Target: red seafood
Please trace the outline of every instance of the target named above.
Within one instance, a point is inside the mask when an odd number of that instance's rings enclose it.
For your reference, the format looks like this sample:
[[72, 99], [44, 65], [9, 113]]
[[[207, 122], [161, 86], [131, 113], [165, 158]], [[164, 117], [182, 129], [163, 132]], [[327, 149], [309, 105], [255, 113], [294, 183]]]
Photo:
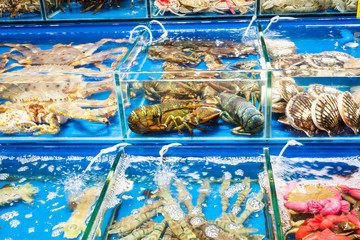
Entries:
[[360, 199], [360, 189], [355, 188], [351, 188], [347, 186], [343, 185], [339, 187], [341, 187], [341, 190], [342, 192], [350, 194], [351, 196], [356, 198], [359, 199]]
[[338, 235], [337, 235], [330, 230], [329, 229], [325, 229], [325, 230], [321, 232], [317, 232], [308, 236], [302, 239], [307, 240], [351, 240], [351, 238], [346, 236]]
[[314, 214], [318, 213], [325, 214], [336, 214], [340, 212], [349, 212], [349, 203], [341, 198], [341, 195], [339, 191], [331, 187], [321, 184], [307, 184], [289, 183], [285, 189], [284, 198], [286, 201], [285, 206], [290, 209], [294, 210], [298, 212], [310, 212]]
[[[301, 239], [307, 240], [311, 239], [315, 240], [320, 240], [324, 239], [328, 240], [332, 239], [336, 240], [349, 239], [351, 238], [338, 238], [336, 234], [335, 234], [330, 231], [336, 227], [334, 226], [342, 222], [350, 222], [360, 228], [360, 220], [356, 217], [355, 213], [352, 213], [348, 215], [330, 215], [324, 216], [320, 214], [317, 215], [313, 218], [307, 219], [301, 227], [297, 230], [296, 235], [296, 240], [303, 240]], [[312, 233], [318, 230], [323, 230], [325, 231], [314, 233]], [[332, 234], [328, 233], [331, 232]]]

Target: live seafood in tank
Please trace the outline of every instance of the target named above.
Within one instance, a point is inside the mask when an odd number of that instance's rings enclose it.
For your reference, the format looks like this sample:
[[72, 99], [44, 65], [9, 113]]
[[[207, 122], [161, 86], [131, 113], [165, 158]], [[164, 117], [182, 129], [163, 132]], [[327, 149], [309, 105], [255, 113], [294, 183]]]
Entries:
[[[286, 150], [282, 151], [281, 156], [271, 156], [271, 160], [274, 177], [274, 182], [276, 186], [277, 200], [279, 207], [280, 219], [282, 227], [282, 235], [285, 240], [326, 239], [332, 239], [347, 240], [359, 238], [360, 220], [359, 208], [360, 190], [358, 187], [359, 171], [360, 164], [353, 160], [358, 157], [356, 152], [352, 152], [351, 148], [335, 149], [316, 147], [316, 151], [313, 147], [308, 148], [301, 145], [295, 147], [291, 147], [291, 150]], [[343, 156], [344, 151], [348, 152]]]
[[[101, 10], [109, 8], [116, 8], [120, 7], [120, 1], [118, 0], [103, 0], [99, 1], [93, 0], [75, 0], [74, 2], [80, 3], [81, 5], [82, 11], [79, 13], [84, 13], [92, 10], [92, 14], [95, 14]], [[65, 12], [64, 8], [66, 7], [65, 1], [66, 2], [70, 12], [72, 11], [70, 0], [56, 0], [57, 6], [62, 12]]]
[[64, 237], [68, 239], [73, 239], [78, 237], [81, 233], [85, 231], [86, 227], [86, 219], [92, 214], [92, 209], [100, 194], [101, 190], [99, 187], [94, 186], [85, 189], [81, 192], [71, 196], [69, 200], [70, 204], [68, 205], [72, 206], [73, 212], [71, 216], [67, 222], [59, 223], [58, 225], [54, 226], [52, 230], [58, 229], [62, 229], [64, 233]]
[[[41, 11], [40, 10], [40, 3], [39, 1], [29, 0], [2, 0], [0, 3], [0, 17], [7, 16], [11, 19], [20, 18], [25, 14], [36, 14], [40, 16]], [[55, 4], [50, 0], [46, 0], [45, 2], [46, 8], [44, 9], [48, 12], [50, 7], [55, 6]]]
[[[286, 232], [286, 236], [295, 232], [296, 239], [316, 238], [316, 236], [331, 237], [334, 239], [342, 239], [347, 240], [359, 238], [360, 221], [359, 216], [360, 210], [358, 205], [352, 203], [360, 201], [355, 196], [359, 197], [360, 189], [354, 188], [350, 188], [344, 185], [335, 187], [322, 184], [302, 184], [293, 182], [286, 186], [284, 198], [285, 198], [285, 207], [289, 209], [290, 218], [293, 219], [291, 223], [291, 229]], [[352, 195], [347, 193], [352, 190]]]
[[[116, 101], [113, 82], [107, 79], [96, 82], [85, 82], [81, 75], [47, 75], [35, 74], [26, 76], [18, 76], [7, 78], [1, 85], [0, 98], [8, 100], [0, 105], [0, 132], [7, 134], [24, 133], [32, 133], [33, 135], [50, 134], [57, 134], [60, 130], [60, 126], [65, 123], [70, 119], [80, 119], [93, 122], [98, 122], [108, 126], [110, 123], [109, 119], [115, 115], [117, 111]], [[110, 92], [108, 98], [104, 100], [88, 99], [94, 93]]]
[[228, 13], [235, 14], [245, 14], [253, 12], [254, 10], [255, 1], [251, 0], [248, 1], [246, 0], [220, 1], [221, 0], [198, 0], [194, 1], [184, 0], [154, 0], [154, 5], [157, 9], [154, 16], [163, 15], [167, 12], [171, 13], [175, 15], [182, 16], [188, 14], [193, 14], [205, 12], [224, 14]]
[[[264, 126], [264, 118], [261, 111], [262, 107], [261, 102], [261, 89], [257, 80], [248, 80], [243, 76], [245, 80], [221, 81], [148, 81], [143, 83], [145, 98], [153, 104], [145, 104], [132, 110], [128, 116], [128, 125], [131, 130], [138, 134], [145, 134], [163, 131], [177, 130], [180, 134], [183, 133], [183, 129], [187, 129], [193, 137], [193, 129], [197, 129], [203, 132], [216, 128], [220, 119], [238, 126], [230, 131], [234, 134], [241, 135], [252, 135], [262, 133]], [[204, 128], [199, 125], [208, 126]]]
[[360, 66], [360, 58], [355, 58], [350, 55], [346, 53], [334, 51], [327, 51], [322, 53], [314, 54], [296, 54], [288, 56], [281, 57], [281, 56], [274, 60], [272, 63], [273, 68], [282, 70], [276, 73], [281, 76], [298, 77], [305, 77], [316, 76], [320, 77], [331, 76], [359, 76], [360, 74], [359, 66]]
[[330, 0], [320, 1], [312, 0], [308, 1], [300, 0], [302, 1], [288, 0], [262, 0], [261, 3], [261, 8], [262, 12], [266, 13], [270, 12], [273, 13], [306, 13], [319, 12], [323, 12], [331, 10], [335, 10], [340, 12], [351, 11], [355, 11], [354, 4], [357, 4], [357, 0]]
[[13, 186], [7, 185], [3, 186], [0, 190], [0, 206], [21, 200], [22, 200], [26, 203], [31, 204], [35, 198], [33, 198], [38, 192], [40, 190], [29, 183], [25, 183], [27, 184]]
[[[238, 176], [234, 171], [228, 172], [229, 169], [221, 171], [222, 175], [218, 174], [209, 178], [198, 178], [190, 171], [202, 169], [203, 162], [191, 164], [186, 168], [173, 172], [173, 168], [161, 165], [153, 172], [140, 176], [141, 169], [135, 166], [141, 166], [144, 162], [134, 161], [129, 168], [134, 167], [127, 179], [134, 181], [134, 190], [124, 193], [121, 208], [114, 208], [113, 216], [117, 216], [108, 228], [108, 238], [112, 239], [113, 235], [123, 239], [163, 239], [169, 237], [179, 239], [262, 239], [266, 238], [260, 222], [264, 220], [263, 216], [267, 202], [264, 188], [260, 188], [256, 180], [249, 177]], [[206, 168], [210, 173], [216, 165], [210, 161]], [[172, 161], [168, 159], [166, 165], [171, 165]], [[134, 160], [137, 156], [128, 156]], [[194, 176], [197, 180], [193, 181]]]
[[[125, 55], [129, 49], [118, 45], [128, 41], [124, 39], [102, 39], [94, 43], [88, 43], [76, 45], [68, 44], [56, 44], [50, 49], [44, 50], [37, 46], [32, 44], [6, 43], [0, 43], [0, 47], [10, 47], [11, 49], [0, 55], [1, 62], [0, 67], [0, 72], [5, 72], [10, 75], [13, 74], [39, 72], [51, 72], [74, 73], [89, 73], [110, 72], [114, 70]], [[97, 50], [103, 46], [106, 42], [112, 42], [116, 44], [113, 48], [97, 52]], [[112, 60], [111, 68], [104, 64], [104, 60]], [[15, 71], [13, 70], [17, 67], [23, 67], [22, 69]], [[10, 60], [15, 62], [10, 64]]]
[[306, 87], [298, 86], [293, 78], [280, 78], [274, 83], [275, 87], [272, 101], [273, 105], [273, 112], [278, 113], [285, 113], [285, 116], [280, 117], [279, 120], [282, 123], [291, 125], [295, 129], [305, 132], [307, 136], [312, 137], [321, 133], [321, 131], [326, 131], [330, 137], [336, 136], [344, 132], [350, 133], [347, 128], [348, 127], [356, 136], [359, 132], [360, 126], [360, 107], [355, 98], [349, 91], [342, 91], [334, 87], [320, 84], [311, 84]]
[[148, 48], [148, 58], [152, 60], [162, 60], [166, 62], [179, 64], [178, 68], [173, 67], [169, 69], [169, 65], [163, 65], [164, 69], [170, 71], [180, 70], [179, 67], [183, 67], [183, 71], [187, 69], [192, 70], [201, 63], [204, 62], [208, 70], [223, 70], [237, 68], [244, 66], [244, 69], [251, 69], [257, 67], [256, 61], [249, 62], [249, 61], [241, 65], [241, 62], [236, 63], [236, 65], [226, 64], [222, 61], [227, 58], [238, 59], [246, 58], [250, 55], [257, 55], [258, 53], [254, 46], [250, 46], [240, 42], [224, 40], [219, 40], [218, 41], [197, 39], [191, 40], [174, 39], [176, 40], [164, 40], [153, 45]]

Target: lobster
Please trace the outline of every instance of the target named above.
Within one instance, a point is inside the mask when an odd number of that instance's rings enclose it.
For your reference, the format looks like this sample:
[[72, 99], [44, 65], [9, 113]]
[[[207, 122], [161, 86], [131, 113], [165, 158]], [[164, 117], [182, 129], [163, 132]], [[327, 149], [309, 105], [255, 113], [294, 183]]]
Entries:
[[235, 124], [239, 126], [230, 130], [235, 134], [240, 135], [251, 135], [262, 132], [264, 128], [264, 119], [263, 114], [259, 111], [248, 101], [244, 98], [231, 93], [225, 92], [220, 93], [220, 103], [221, 107], [224, 112], [221, 116], [222, 119], [228, 122]]
[[193, 136], [193, 127], [204, 132], [208, 130], [198, 127], [199, 124], [203, 124], [212, 121], [216, 122], [222, 111], [211, 104], [205, 104], [198, 101], [180, 100], [172, 100], [174, 101], [169, 101], [158, 104], [141, 106], [135, 109], [129, 114], [128, 123], [129, 128], [134, 132], [140, 134], [146, 134], [159, 131], [164, 131], [177, 130], [181, 135], [182, 133], [181, 129], [186, 128], [189, 130], [191, 136]]

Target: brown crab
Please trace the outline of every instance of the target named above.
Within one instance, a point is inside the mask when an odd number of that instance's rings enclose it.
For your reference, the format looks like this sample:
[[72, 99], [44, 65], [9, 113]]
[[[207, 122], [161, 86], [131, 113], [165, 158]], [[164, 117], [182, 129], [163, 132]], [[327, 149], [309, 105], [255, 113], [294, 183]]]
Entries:
[[0, 132], [7, 134], [22, 133], [33, 133], [34, 135], [49, 134], [57, 134], [60, 130], [60, 124], [65, 123], [68, 119], [72, 118], [104, 123], [109, 126], [109, 118], [115, 115], [117, 108], [114, 91], [106, 100], [95, 100], [86, 98], [96, 93], [108, 91], [113, 91], [113, 82], [106, 80], [95, 82], [84, 82], [81, 77], [65, 75], [43, 75], [37, 74], [32, 76], [12, 77], [0, 85], [0, 98], [10, 100], [0, 105]]
[[[103, 72], [109, 72], [115, 69], [118, 64], [125, 55], [128, 49], [125, 47], [121, 47], [113, 48], [93, 54], [106, 42], [122, 43], [127, 41], [123, 39], [102, 39], [96, 43], [92, 43], [73, 45], [55, 44], [52, 49], [44, 50], [33, 44], [21, 44], [1, 43], [0, 46], [13, 47], [9, 51], [0, 55], [0, 73], [19, 66], [26, 67], [15, 73], [24, 72], [61, 72], [72, 73], [93, 72], [97, 73], [99, 72], [82, 66], [92, 64]], [[104, 65], [102, 62], [108, 59], [116, 59], [111, 65], [111, 69]], [[10, 59], [11, 59], [17, 62], [8, 65]]]

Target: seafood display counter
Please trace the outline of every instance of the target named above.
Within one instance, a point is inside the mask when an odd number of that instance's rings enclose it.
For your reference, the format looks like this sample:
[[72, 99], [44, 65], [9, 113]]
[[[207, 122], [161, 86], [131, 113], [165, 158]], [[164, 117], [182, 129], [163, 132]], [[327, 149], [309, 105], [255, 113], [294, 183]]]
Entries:
[[[335, 21], [325, 20], [320, 23], [302, 19], [303, 20], [284, 21], [280, 24], [274, 24], [264, 34], [264, 39], [273, 72], [272, 83], [272, 137], [279, 138], [289, 138], [306, 137], [322, 138], [327, 136], [337, 138], [357, 137], [359, 125], [358, 104], [358, 88], [360, 77], [360, 70], [359, 33], [360, 25], [358, 21], [339, 20]], [[294, 29], [303, 29], [306, 25], [306, 31], [294, 31]]]
[[[357, 239], [359, 235], [358, 230], [360, 226], [359, 215], [359, 201], [360, 197], [359, 178], [359, 169], [360, 165], [359, 158], [359, 151], [355, 146], [325, 145], [306, 145], [302, 146], [289, 146], [283, 153], [277, 156], [279, 149], [275, 147], [270, 150], [271, 158], [271, 171], [277, 198], [273, 199], [276, 203], [275, 209], [280, 209], [275, 211], [278, 229], [279, 239], [329, 239]], [[267, 155], [269, 161], [270, 155]]]
[[116, 166], [116, 151], [101, 152], [107, 146], [85, 145], [50, 146], [28, 145], [1, 146], [0, 179], [0, 222], [1, 228], [0, 239], [81, 239], [92, 214], [97, 215], [95, 206], [103, 189], [106, 189], [106, 179], [111, 169], [112, 165]]
[[[156, 239], [173, 236], [182, 239], [272, 239], [276, 234], [273, 229], [271, 215], [272, 211], [266, 166], [261, 148], [255, 146], [247, 148], [236, 146], [205, 146], [187, 145], [161, 149], [150, 145], [144, 145], [140, 148], [133, 146], [127, 146], [124, 150], [126, 154], [121, 160], [103, 202], [103, 207], [95, 221], [99, 226], [104, 235], [100, 237], [96, 236], [97, 227], [96, 223], [88, 239], [118, 239], [118, 237], [126, 239]], [[120, 189], [131, 189], [126, 191]]]

